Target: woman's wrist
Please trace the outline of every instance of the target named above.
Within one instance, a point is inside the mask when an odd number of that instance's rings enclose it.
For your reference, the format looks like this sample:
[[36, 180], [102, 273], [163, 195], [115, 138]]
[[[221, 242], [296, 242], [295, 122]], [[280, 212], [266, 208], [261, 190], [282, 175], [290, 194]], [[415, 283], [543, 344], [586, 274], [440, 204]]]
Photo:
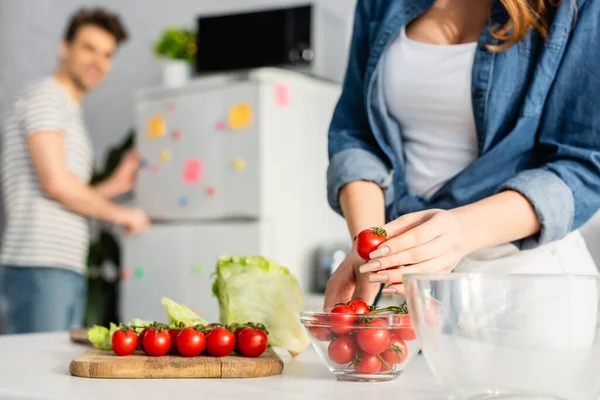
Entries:
[[365, 181], [355, 181], [347, 184], [340, 190], [340, 204], [344, 217], [346, 220], [351, 238], [354, 238], [358, 233], [364, 229], [385, 224], [385, 203], [382, 189], [376, 183]]
[[478, 250], [526, 238], [538, 232], [541, 228], [535, 210], [529, 201], [522, 194], [512, 191], [505, 191], [472, 204], [454, 209], [449, 211], [458, 219], [464, 242], [464, 253], [468, 254]]

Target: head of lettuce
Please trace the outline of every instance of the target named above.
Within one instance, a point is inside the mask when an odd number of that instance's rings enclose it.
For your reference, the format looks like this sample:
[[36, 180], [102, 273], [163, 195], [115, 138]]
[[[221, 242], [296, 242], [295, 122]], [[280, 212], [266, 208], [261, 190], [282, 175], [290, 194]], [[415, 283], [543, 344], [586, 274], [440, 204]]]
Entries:
[[265, 324], [269, 332], [269, 342], [272, 346], [287, 349], [293, 357], [305, 350], [310, 344], [306, 331], [300, 321], [299, 315], [303, 308], [303, 299], [297, 279], [284, 267], [267, 258], [258, 256], [238, 256], [221, 257], [217, 262], [213, 292], [220, 304], [220, 315], [221, 323], [225, 325], [236, 323], [242, 324], [250, 321]]

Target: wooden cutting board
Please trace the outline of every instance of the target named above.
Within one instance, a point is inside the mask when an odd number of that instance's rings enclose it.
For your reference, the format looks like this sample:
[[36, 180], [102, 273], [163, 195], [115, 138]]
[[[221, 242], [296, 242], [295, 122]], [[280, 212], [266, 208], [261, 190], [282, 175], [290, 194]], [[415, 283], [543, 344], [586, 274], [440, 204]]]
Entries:
[[120, 357], [111, 352], [92, 349], [71, 361], [69, 369], [71, 374], [75, 376], [89, 378], [167, 379], [190, 378], [244, 378], [265, 377], [281, 374], [283, 367], [282, 361], [272, 348], [268, 348], [259, 358], [247, 358], [234, 355], [220, 358], [204, 356], [185, 358], [187, 357], [173, 356], [151, 357], [138, 351], [130, 356]]

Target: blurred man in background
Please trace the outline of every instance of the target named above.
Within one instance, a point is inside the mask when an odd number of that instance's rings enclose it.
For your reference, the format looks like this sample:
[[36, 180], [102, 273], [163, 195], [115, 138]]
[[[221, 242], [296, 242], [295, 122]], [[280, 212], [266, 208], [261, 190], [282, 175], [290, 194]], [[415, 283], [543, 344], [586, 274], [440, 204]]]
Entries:
[[140, 232], [149, 226], [148, 217], [140, 210], [116, 205], [110, 199], [131, 190], [140, 158], [134, 153], [127, 154], [113, 175], [97, 186], [89, 186], [93, 165], [93, 150], [84, 122], [80, 103], [85, 94], [98, 85], [109, 71], [115, 51], [127, 38], [127, 33], [116, 15], [97, 9], [78, 11], [69, 21], [60, 49], [60, 67], [54, 75], [41, 80], [24, 90], [17, 99], [3, 125], [1, 141], [1, 160], [2, 201], [5, 216], [0, 253], [0, 302], [3, 306], [2, 324], [6, 333], [19, 333], [65, 330], [82, 325], [85, 307], [86, 285], [85, 271], [89, 237], [89, 229], [86, 218], [95, 218], [123, 226], [128, 233]]

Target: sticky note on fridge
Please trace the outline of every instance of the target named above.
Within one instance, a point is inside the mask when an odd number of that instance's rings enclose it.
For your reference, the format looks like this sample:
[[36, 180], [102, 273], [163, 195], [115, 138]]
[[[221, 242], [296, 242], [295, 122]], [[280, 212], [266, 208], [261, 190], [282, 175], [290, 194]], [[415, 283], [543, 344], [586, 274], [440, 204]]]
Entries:
[[203, 172], [204, 166], [202, 161], [193, 159], [191, 160], [187, 160], [184, 165], [183, 174], [183, 179], [184, 183], [191, 184], [197, 184], [201, 182], [203, 178]]
[[147, 127], [147, 134], [148, 138], [153, 140], [161, 137], [165, 135], [166, 131], [166, 122], [162, 115], [154, 115], [148, 120]]
[[170, 161], [170, 160], [172, 156], [172, 152], [168, 149], [165, 149], [161, 151], [160, 156], [161, 161], [166, 162]]
[[230, 128], [235, 129], [240, 129], [248, 127], [252, 122], [252, 114], [253, 112], [251, 104], [247, 103], [240, 103], [233, 106], [229, 109], [228, 118], [228, 124]]
[[215, 130], [220, 131], [224, 131], [226, 129], [226, 125], [225, 122], [221, 121], [218, 121], [215, 125]]
[[216, 188], [212, 186], [209, 186], [206, 190], [206, 192], [208, 196], [213, 198], [216, 197], [217, 193]]
[[238, 171], [242, 171], [245, 169], [246, 165], [245, 161], [243, 158], [239, 157], [233, 161], [233, 164], [234, 168]]
[[290, 101], [289, 88], [287, 85], [283, 84], [277, 84], [275, 87], [275, 101], [277, 105], [281, 107], [285, 107], [289, 106]]

